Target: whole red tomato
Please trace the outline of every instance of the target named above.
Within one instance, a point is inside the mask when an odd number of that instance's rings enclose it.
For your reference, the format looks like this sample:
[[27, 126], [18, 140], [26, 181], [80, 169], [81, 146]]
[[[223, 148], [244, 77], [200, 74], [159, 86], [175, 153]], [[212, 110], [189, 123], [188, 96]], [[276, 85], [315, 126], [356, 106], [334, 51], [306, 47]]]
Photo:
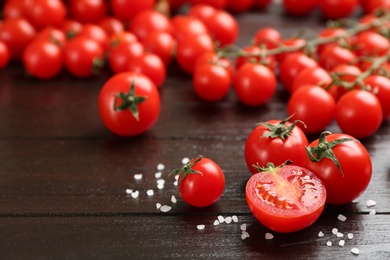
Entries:
[[276, 91], [277, 82], [275, 74], [267, 67], [263, 65], [254, 63], [246, 63], [239, 68], [236, 73], [233, 80], [233, 86], [236, 94], [238, 98], [243, 104], [254, 107], [259, 106], [264, 104], [273, 97]]
[[153, 31], [146, 36], [142, 42], [143, 46], [145, 47], [145, 49], [155, 54], [161, 58], [165, 65], [169, 65], [170, 64], [176, 49], [176, 43], [172, 35], [166, 32], [158, 31]]
[[295, 78], [291, 87], [291, 92], [293, 93], [299, 89], [300, 88], [306, 85], [317, 85], [322, 87], [325, 88], [332, 82], [332, 77], [331, 77], [329, 72], [326, 70], [320, 67], [311, 67], [301, 70]]
[[319, 6], [324, 16], [328, 19], [338, 19], [348, 17], [354, 12], [359, 5], [359, 0], [344, 0], [340, 1], [330, 0], [319, 0]]
[[390, 79], [386, 77], [378, 75], [371, 75], [364, 79], [364, 83], [366, 87], [367, 88], [375, 94], [379, 100], [381, 104], [383, 116], [383, 120], [387, 120], [390, 116]]
[[142, 134], [151, 128], [158, 119], [160, 111], [160, 95], [156, 87], [150, 79], [143, 75], [130, 72], [123, 72], [113, 76], [105, 83], [100, 92], [98, 98], [98, 109], [100, 117], [104, 125], [114, 134], [122, 136], [134, 136]]
[[141, 0], [143, 1], [137, 0], [112, 0], [110, 1], [109, 2], [110, 8], [112, 12], [115, 17], [122, 21], [129, 21], [136, 15], [144, 10], [153, 9], [156, 3], [156, 0]]
[[9, 50], [5, 43], [4, 44], [1, 40], [0, 43], [0, 69], [1, 69], [7, 66], [11, 58]]
[[62, 0], [31, 0], [27, 1], [26, 12], [26, 17], [29, 21], [36, 29], [40, 29], [44, 28], [48, 26], [58, 27], [62, 26], [63, 22], [65, 21], [66, 15], [66, 7]]
[[197, 207], [205, 207], [214, 204], [221, 196], [225, 187], [225, 178], [222, 170], [217, 163], [210, 159], [203, 157], [201, 155], [189, 161], [183, 168], [172, 171], [173, 174], [179, 174], [178, 183], [179, 181], [179, 192], [182, 199], [190, 205]]
[[385, 54], [389, 51], [390, 47], [390, 43], [388, 39], [381, 35], [375, 32], [369, 31], [364, 31], [366, 32], [359, 33], [356, 38], [356, 41], [354, 46], [354, 50], [357, 55], [357, 56], [361, 57], [374, 56], [380, 56]]
[[337, 103], [336, 110], [336, 119], [337, 123], [343, 132], [353, 136], [356, 138], [365, 138], [374, 134], [379, 128], [383, 120], [383, 113], [381, 104], [378, 98], [373, 93], [363, 90], [352, 90], [342, 96]]
[[342, 47], [337, 44], [333, 43], [326, 46], [324, 48], [320, 54], [319, 53], [318, 62], [321, 67], [327, 70], [331, 70], [336, 66], [340, 64], [349, 64], [355, 62], [357, 58], [356, 54], [354, 52], [347, 48]]
[[113, 48], [109, 54], [108, 60], [110, 68], [114, 73], [118, 73], [128, 71], [128, 66], [132, 59], [135, 59], [144, 55], [144, 48], [141, 43], [137, 42], [122, 42]]
[[318, 139], [312, 142], [308, 147], [309, 159], [305, 162], [305, 167], [311, 170], [321, 179], [325, 186], [327, 191], [327, 203], [334, 204], [343, 204], [350, 203], [361, 195], [366, 189], [370, 181], [372, 173], [372, 163], [369, 153], [361, 143], [351, 136], [346, 134], [332, 134], [329, 132], [323, 132]]
[[292, 165], [283, 165], [276, 167], [272, 164], [268, 164], [267, 167], [261, 168], [259, 172], [251, 176], [247, 183], [245, 192], [247, 204], [254, 215], [263, 225], [274, 231], [283, 233], [292, 232], [304, 229], [314, 223], [321, 214], [325, 206], [327, 192], [321, 180], [311, 171], [303, 167]]
[[107, 11], [108, 9], [107, 5], [107, 1], [103, 0], [70, 0], [69, 3], [69, 9], [68, 9], [71, 16], [78, 21], [82, 23], [96, 23], [100, 20], [107, 15]]
[[298, 121], [293, 122], [289, 122], [288, 119], [282, 120], [270, 120], [266, 122], [258, 124], [249, 135], [246, 141], [244, 151], [245, 160], [248, 168], [254, 175], [258, 170], [252, 166], [257, 165], [261, 167], [265, 167], [270, 162], [276, 165], [280, 165], [289, 159], [295, 165], [302, 166], [306, 157], [305, 147], [309, 144], [304, 132], [297, 125]]
[[317, 6], [318, 5], [317, 0], [307, 0], [303, 1], [299, 0], [283, 0], [283, 6], [287, 13], [293, 15], [302, 16], [310, 14]]
[[282, 40], [282, 36], [280, 32], [279, 31], [272, 27], [263, 27], [256, 32], [254, 38], [254, 44], [257, 45], [265, 45], [268, 49], [272, 49], [277, 47], [281, 44]]

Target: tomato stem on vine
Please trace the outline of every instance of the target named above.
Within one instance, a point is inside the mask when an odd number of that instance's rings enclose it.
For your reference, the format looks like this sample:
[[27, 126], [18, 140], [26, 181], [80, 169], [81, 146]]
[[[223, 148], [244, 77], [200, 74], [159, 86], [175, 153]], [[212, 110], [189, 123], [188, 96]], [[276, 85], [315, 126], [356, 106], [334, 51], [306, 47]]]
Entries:
[[168, 175], [175, 174], [173, 175], [181, 174], [181, 176], [178, 181], [179, 187], [180, 185], [180, 183], [185, 179], [187, 175], [192, 174], [199, 174], [203, 175], [202, 172], [193, 169], [193, 166], [197, 163], [201, 161], [203, 157], [204, 156], [200, 155], [191, 160], [181, 168], [171, 171]]

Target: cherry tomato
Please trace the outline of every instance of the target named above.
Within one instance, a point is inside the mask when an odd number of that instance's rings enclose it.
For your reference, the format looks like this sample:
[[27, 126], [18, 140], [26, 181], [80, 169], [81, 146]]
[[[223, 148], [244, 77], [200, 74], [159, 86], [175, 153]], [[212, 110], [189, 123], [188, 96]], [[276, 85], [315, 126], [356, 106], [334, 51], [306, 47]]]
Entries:
[[357, 35], [356, 42], [354, 48], [355, 53], [360, 57], [373, 56], [381, 56], [387, 53], [390, 48], [390, 43], [388, 39], [381, 35], [377, 33], [371, 31], [368, 31], [360, 33]]
[[375, 10], [380, 9], [390, 10], [390, 0], [362, 0], [360, 1], [363, 8], [366, 13], [373, 13]]
[[291, 87], [291, 92], [293, 93], [299, 89], [300, 88], [306, 85], [317, 85], [322, 87], [325, 88], [332, 82], [332, 78], [329, 73], [329, 72], [324, 69], [320, 67], [311, 67], [301, 70], [295, 78]]
[[239, 27], [237, 22], [235, 18], [229, 13], [223, 10], [216, 10], [204, 23], [207, 28], [209, 33], [213, 38], [221, 47], [226, 45], [235, 43], [237, 39], [239, 31]]
[[47, 41], [39, 40], [35, 40], [28, 45], [24, 51], [22, 59], [25, 68], [29, 74], [37, 78], [42, 79], [50, 79], [58, 75], [62, 68], [62, 53], [60, 47], [54, 43]]
[[2, 12], [3, 14], [4, 19], [11, 18], [22, 18], [26, 17], [26, 13], [27, 0], [9, 0], [5, 1]]
[[307, 160], [305, 166], [316, 174], [323, 182], [327, 191], [327, 198], [326, 202], [332, 204], [344, 204], [349, 203], [356, 199], [365, 191], [370, 181], [372, 173], [372, 163], [369, 153], [361, 143], [351, 136], [346, 134], [332, 134], [329, 132], [323, 132], [318, 139], [311, 143], [308, 150], [311, 160]]
[[390, 115], [390, 79], [387, 78], [383, 76], [377, 75], [371, 75], [366, 78], [363, 81], [366, 86], [371, 92], [375, 93], [376, 97], [379, 99], [382, 109], [383, 116], [383, 120], [389, 119]]
[[66, 16], [66, 7], [62, 0], [31, 0], [27, 2], [27, 7], [26, 16], [29, 21], [36, 29], [40, 29], [44, 28], [48, 26], [59, 27], [62, 25], [65, 20]]
[[38, 40], [49, 41], [50, 41], [56, 44], [57, 46], [62, 47], [66, 44], [67, 39], [65, 33], [59, 29], [57, 29], [53, 27], [46, 27], [38, 32], [34, 38], [34, 41]]
[[283, 6], [287, 13], [293, 15], [302, 16], [310, 14], [317, 6], [317, 0], [307, 0], [303, 1], [299, 0], [283, 0]]
[[71, 19], [66, 19], [68, 20], [65, 20], [60, 29], [65, 33], [67, 39], [69, 39], [73, 38], [80, 32], [82, 28], [82, 24], [79, 22], [75, 20]]
[[112, 49], [122, 43], [127, 43], [138, 42], [138, 40], [136, 36], [132, 33], [127, 31], [123, 31], [121, 32], [113, 33], [109, 38], [108, 40], [110, 49]]
[[95, 41], [101, 45], [104, 50], [108, 50], [109, 46], [109, 40], [107, 35], [105, 31], [99, 26], [95, 24], [90, 23], [86, 23], [78, 33], [76, 37], [83, 37], [88, 38]]
[[179, 65], [185, 72], [192, 74], [194, 70], [195, 66], [196, 59], [204, 53], [214, 50], [214, 46], [210, 36], [207, 34], [200, 34], [193, 37], [188, 37], [178, 42], [176, 53], [176, 58]]
[[275, 57], [275, 56], [266, 55], [261, 55], [267, 50], [257, 46], [247, 46], [242, 49], [243, 53], [243, 55], [241, 55], [237, 56], [236, 61], [236, 68], [239, 69], [243, 64], [248, 63], [252, 63], [254, 62], [259, 63], [267, 67], [272, 71], [275, 71], [277, 64]]
[[205, 64], [214, 64], [222, 67], [228, 71], [231, 78], [233, 78], [235, 73], [234, 66], [231, 60], [220, 55], [214, 51], [204, 53], [196, 59], [195, 68], [195, 69], [200, 66], [202, 66]]
[[284, 60], [288, 57], [296, 53], [303, 53], [303, 48], [306, 44], [306, 40], [301, 38], [286, 38], [288, 39], [284, 39], [281, 44], [286, 48], [295, 48], [298, 50], [294, 51], [290, 51], [286, 53], [281, 53], [276, 55], [276, 58], [279, 63], [283, 63]]
[[241, 13], [247, 11], [253, 4], [254, 0], [245, 0], [241, 1], [233, 0], [227, 0], [227, 4], [226, 8], [229, 12], [236, 13]]
[[120, 20], [114, 17], [110, 16], [106, 16], [102, 18], [97, 22], [97, 25], [103, 29], [106, 33], [106, 34], [109, 38], [113, 35], [118, 33], [122, 33], [125, 30], [124, 25]]
[[296, 53], [289, 55], [281, 64], [279, 70], [279, 77], [281, 82], [283, 86], [287, 91], [291, 92], [291, 88], [294, 81], [298, 74], [305, 69], [308, 68], [318, 67], [318, 65], [316, 61], [302, 53]]
[[336, 66], [340, 64], [351, 64], [355, 62], [357, 57], [356, 57], [355, 53], [348, 49], [340, 46], [337, 44], [328, 44], [322, 51], [319, 55], [318, 64], [319, 62], [320, 66], [324, 68], [324, 69], [331, 70]]
[[16, 60], [20, 59], [25, 48], [33, 39], [36, 35], [36, 31], [32, 25], [26, 20], [22, 18], [10, 18], [4, 20], [0, 25], [0, 41], [3, 41], [7, 46], [10, 52], [12, 59]]
[[97, 73], [99, 69], [103, 66], [103, 61], [104, 51], [101, 45], [97, 42], [88, 38], [79, 36], [68, 41], [64, 49], [63, 57], [64, 65], [69, 72], [74, 75], [78, 77], [87, 77]]
[[76, 20], [82, 23], [96, 23], [107, 15], [107, 11], [108, 9], [106, 1], [102, 0], [70, 0], [69, 3], [69, 11], [71, 16]]
[[154, 31], [150, 33], [143, 39], [142, 43], [146, 50], [147, 50], [155, 54], [161, 58], [165, 65], [169, 65], [175, 52], [176, 47], [176, 43], [172, 35], [166, 32], [158, 31]]
[[5, 68], [8, 64], [11, 58], [9, 50], [6, 44], [0, 40], [0, 69], [1, 69]]
[[274, 28], [270, 27], [263, 27], [256, 32], [254, 38], [254, 44], [257, 45], [263, 45], [263, 44], [269, 49], [277, 48], [281, 44], [282, 40], [282, 36], [281, 33]]
[[192, 80], [195, 93], [202, 99], [206, 101], [215, 102], [220, 100], [226, 96], [230, 88], [231, 82], [232, 80], [228, 70], [223, 67], [216, 64], [206, 63], [196, 68], [193, 75], [193, 80]]
[[172, 33], [172, 26], [169, 19], [165, 16], [159, 12], [154, 10], [146, 10], [137, 14], [132, 20], [130, 24], [129, 30], [142, 42], [149, 33], [153, 31], [160, 31], [170, 33]]
[[287, 108], [288, 114], [294, 120], [300, 120], [304, 122], [306, 126], [303, 130], [306, 133], [317, 133], [325, 129], [331, 122], [334, 119], [336, 110], [336, 103], [332, 95], [324, 89], [318, 86], [314, 85], [307, 85], [301, 87], [292, 94], [288, 102]]
[[276, 91], [277, 81], [274, 73], [268, 68], [260, 64], [247, 63], [240, 67], [237, 71], [235, 75], [233, 84], [235, 92], [238, 98], [243, 104], [254, 107], [259, 106], [264, 104], [274, 95]]
[[207, 4], [217, 9], [222, 9], [226, 8], [227, 4], [227, 0], [188, 0], [189, 3], [193, 6], [199, 4]]
[[302, 166], [306, 157], [305, 147], [309, 144], [305, 134], [297, 124], [303, 124], [297, 121], [293, 122], [288, 118], [284, 120], [270, 120], [266, 122], [258, 124], [249, 135], [246, 141], [244, 151], [245, 158], [248, 169], [254, 174], [255, 174], [259, 171], [252, 166], [257, 165], [264, 167], [270, 162], [276, 165], [282, 164], [289, 159], [295, 165]]
[[260, 172], [251, 176], [247, 183], [245, 192], [247, 204], [254, 215], [264, 226], [274, 231], [283, 233], [292, 232], [304, 229], [314, 223], [321, 214], [325, 206], [326, 197], [327, 192], [321, 180], [311, 171], [305, 168], [293, 165], [282, 165], [276, 168], [273, 164], [269, 164], [266, 168], [262, 168]]
[[221, 196], [225, 187], [225, 179], [223, 171], [217, 163], [211, 159], [200, 156], [198, 156], [187, 163], [183, 168], [175, 170], [171, 173], [179, 174], [178, 182], [180, 197], [187, 203], [192, 206], [199, 207], [205, 207], [214, 204]]
[[166, 69], [165, 65], [161, 59], [156, 55], [152, 53], [146, 52], [143, 54], [129, 59], [126, 67], [128, 72], [130, 71], [141, 74], [148, 77], [158, 88], [161, 87], [165, 80], [166, 76]]
[[132, 59], [134, 59], [143, 55], [144, 53], [144, 48], [141, 43], [137, 42], [123, 42], [113, 48], [109, 54], [108, 60], [109, 64], [110, 67], [113, 72], [116, 73], [124, 72], [128, 70], [128, 65]]
[[202, 22], [197, 18], [189, 16], [180, 15], [176, 15], [171, 19], [171, 23], [173, 28], [173, 35], [174, 37], [177, 41], [179, 44], [182, 40], [186, 40], [187, 38], [194, 37], [197, 35], [204, 34], [208, 34], [208, 31], [206, 27], [203, 22]]
[[[344, 28], [334, 27], [329, 27], [320, 31], [319, 36], [321, 38], [326, 38], [345, 35], [345, 30]], [[322, 44], [318, 45], [317, 50], [318, 53], [321, 53], [324, 48], [330, 44], [328, 43], [324, 44]], [[351, 44], [351, 41], [349, 37], [349, 39], [345, 39], [345, 36], [343, 39], [348, 41], [349, 44]]]
[[334, 83], [328, 89], [328, 91], [332, 94], [336, 101], [338, 101], [342, 95], [344, 95], [347, 91], [352, 89], [354, 88], [358, 89], [361, 87], [357, 86], [353, 86], [349, 88], [344, 87], [342, 84], [346, 83], [350, 83], [355, 81], [357, 76], [359, 76], [362, 72], [359, 68], [353, 65], [344, 64], [340, 64], [335, 66], [332, 70], [333, 74], [332, 74], [335, 78]]
[[356, 138], [364, 138], [373, 135], [379, 128], [383, 119], [383, 114], [381, 104], [378, 98], [370, 92], [363, 90], [352, 90], [342, 96], [337, 103], [336, 112], [336, 120], [339, 126], [344, 133], [354, 136]]
[[141, 0], [143, 1], [137, 0], [113, 0], [109, 1], [111, 11], [115, 17], [122, 21], [129, 21], [136, 15], [144, 10], [153, 9], [156, 3], [156, 0]]
[[319, 6], [321, 10], [323, 15], [328, 19], [338, 19], [348, 17], [352, 15], [352, 14], [356, 9], [359, 5], [359, 0], [345, 0], [341, 1], [327, 0], [319, 0]]
[[160, 95], [154, 83], [145, 76], [131, 72], [123, 72], [112, 76], [104, 85], [100, 91], [98, 98], [98, 108], [100, 117], [104, 125], [114, 134], [122, 136], [134, 136], [142, 134], [151, 128], [158, 119], [160, 111]]

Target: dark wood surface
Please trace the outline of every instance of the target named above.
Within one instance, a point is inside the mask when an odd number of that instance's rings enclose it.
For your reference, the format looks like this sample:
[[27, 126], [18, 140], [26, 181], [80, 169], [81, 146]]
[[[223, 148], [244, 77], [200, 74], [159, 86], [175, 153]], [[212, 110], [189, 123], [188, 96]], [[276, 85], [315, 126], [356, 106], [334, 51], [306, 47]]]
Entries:
[[[250, 212], [245, 201], [244, 187], [250, 175], [244, 161], [243, 150], [246, 138], [257, 122], [285, 118], [287, 95], [280, 87], [276, 95], [267, 105], [257, 108], [249, 108], [240, 104], [232, 90], [222, 102], [211, 104], [200, 101], [193, 92], [190, 77], [174, 66], [169, 69], [169, 76], [160, 91], [162, 99], [161, 116], [153, 128], [142, 136], [131, 138], [116, 137], [103, 127], [97, 112], [97, 98], [100, 88], [111, 74], [107, 71], [98, 76], [87, 79], [76, 79], [65, 72], [53, 80], [41, 81], [26, 77], [21, 64], [13, 64], [0, 73], [0, 253], [2, 259], [137, 259], [172, 258], [193, 259], [200, 258], [253, 259], [390, 259], [390, 127], [386, 121], [376, 135], [363, 141], [372, 156], [374, 171], [370, 185], [358, 202], [340, 206], [327, 206], [319, 220], [307, 229], [289, 234], [271, 232], [259, 223]], [[167, 176], [169, 171], [179, 167], [183, 157], [194, 157], [200, 154], [209, 157], [219, 163], [226, 176], [226, 188], [220, 200], [210, 207], [198, 209], [189, 206], [180, 199], [172, 177]], [[265, 12], [251, 12], [236, 16], [241, 28], [238, 46], [248, 45], [256, 30], [264, 26], [275, 26], [286, 37], [294, 35], [303, 27], [317, 32], [324, 27], [324, 21], [316, 15], [304, 18], [286, 17], [279, 8], [273, 6]], [[162, 179], [166, 180], [164, 189], [158, 190], [155, 175], [159, 163], [165, 164]], [[239, 223], [212, 225], [219, 215], [226, 217], [236, 215]], [[156, 209], [156, 203], [173, 206], [171, 211], [164, 213]], [[250, 237], [242, 241], [240, 225], [245, 223]], [[141, 194], [135, 199], [126, 194], [126, 189], [138, 190]], [[335, 227], [345, 236], [340, 238], [331, 233]], [[378, 204], [370, 208], [365, 204], [370, 198]], [[357, 257], [351, 253], [354, 246], [361, 251]], [[333, 132], [340, 131], [334, 123], [328, 129]], [[135, 180], [133, 175], [143, 173], [143, 180]], [[146, 196], [147, 189], [155, 190], [154, 196]], [[275, 237], [270, 240], [264, 239], [267, 231]], [[348, 219], [344, 222], [337, 219], [340, 213]], [[205, 230], [197, 230], [197, 224], [205, 224]], [[177, 203], [171, 203], [171, 195], [177, 196]], [[343, 247], [337, 245], [342, 238], [346, 241]], [[351, 240], [346, 237], [348, 233], [355, 234]], [[376, 215], [368, 214], [374, 208]], [[323, 237], [317, 236], [320, 231], [324, 233]], [[334, 244], [327, 247], [327, 241]]]

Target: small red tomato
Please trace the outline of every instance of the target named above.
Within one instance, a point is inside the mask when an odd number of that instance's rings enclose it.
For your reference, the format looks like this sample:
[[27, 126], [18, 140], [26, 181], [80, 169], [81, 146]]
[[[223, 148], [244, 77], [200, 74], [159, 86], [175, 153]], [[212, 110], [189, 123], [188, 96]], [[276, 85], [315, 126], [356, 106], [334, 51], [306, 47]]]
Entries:
[[349, 49], [342, 47], [337, 44], [330, 44], [325, 47], [319, 55], [318, 62], [321, 67], [327, 70], [331, 70], [336, 66], [340, 64], [350, 64], [355, 62], [357, 57], [356, 58], [356, 54]]
[[312, 142], [307, 149], [309, 157], [304, 166], [314, 172], [323, 182], [327, 191], [327, 203], [334, 204], [343, 204], [350, 203], [361, 195], [367, 187], [370, 181], [372, 173], [372, 163], [369, 153], [361, 143], [351, 136], [346, 134], [332, 134], [329, 132], [323, 132], [318, 139]]
[[109, 40], [107, 35], [105, 31], [99, 26], [95, 24], [88, 23], [83, 25], [81, 30], [78, 32], [76, 37], [85, 37], [95, 41], [101, 45], [104, 50], [108, 50], [109, 46]]
[[363, 90], [352, 90], [343, 95], [337, 102], [336, 111], [336, 119], [337, 123], [343, 132], [359, 139], [368, 137], [374, 134], [379, 128], [383, 120], [383, 113], [380, 101], [373, 93]]
[[134, 136], [142, 134], [151, 128], [158, 119], [160, 111], [160, 96], [156, 86], [146, 76], [129, 72], [123, 72], [112, 76], [104, 85], [100, 91], [98, 99], [98, 109], [100, 117], [104, 125], [113, 133], [120, 136]]
[[268, 68], [260, 64], [252, 63], [246, 63], [239, 68], [236, 73], [234, 77], [234, 82], [233, 84], [235, 92], [242, 103], [249, 106], [259, 106], [264, 104], [273, 96], [276, 91], [277, 81], [274, 73]]
[[109, 6], [114, 16], [115, 17], [122, 21], [128, 22], [129, 21], [135, 16], [141, 12], [145, 10], [153, 9], [157, 1], [155, 0], [141, 0], [143, 1], [137, 0], [112, 0], [110, 1], [109, 2]]
[[82, 23], [96, 23], [100, 20], [107, 15], [107, 1], [103, 0], [70, 0], [69, 3], [69, 12], [72, 17], [78, 21]]
[[146, 36], [142, 42], [142, 43], [146, 50], [151, 52], [155, 54], [161, 58], [165, 65], [169, 65], [175, 52], [176, 47], [176, 43], [172, 35], [166, 32], [157, 31], [153, 31]]
[[97, 23], [97, 25], [103, 29], [106, 33], [106, 35], [110, 38], [113, 34], [122, 33], [125, 29], [124, 24], [118, 19], [114, 17], [110, 16], [104, 16], [104, 17], [100, 19]]
[[128, 70], [128, 65], [132, 59], [138, 58], [144, 54], [144, 48], [141, 43], [137, 42], [122, 42], [113, 48], [109, 54], [108, 60], [109, 64], [110, 67], [113, 72], [116, 73], [124, 72]]
[[33, 26], [37, 29], [41, 29], [49, 26], [58, 27], [62, 26], [63, 22], [65, 21], [66, 15], [66, 6], [62, 0], [31, 0], [26, 2], [26, 17]]
[[8, 64], [11, 58], [9, 50], [5, 43], [3, 43], [0, 39], [0, 69], [1, 69], [5, 68]]
[[293, 15], [302, 16], [310, 14], [317, 6], [317, 0], [307, 0], [303, 1], [299, 0], [283, 0], [283, 6], [287, 13]]
[[320, 67], [310, 67], [305, 69], [301, 70], [295, 78], [291, 87], [291, 93], [293, 93], [297, 90], [303, 86], [308, 85], [316, 85], [320, 86], [324, 88], [328, 86], [332, 81], [332, 77], [331, 77], [329, 72], [324, 69]]
[[302, 166], [306, 157], [305, 147], [309, 144], [304, 132], [297, 125], [298, 121], [292, 122], [288, 122], [289, 118], [282, 120], [270, 120], [266, 122], [258, 124], [249, 135], [246, 141], [244, 150], [245, 160], [248, 168], [254, 175], [259, 171], [252, 166], [257, 165], [261, 167], [265, 167], [270, 162], [276, 165], [280, 165], [290, 159], [294, 165]]
[[202, 21], [195, 17], [182, 15], [177, 15], [171, 18], [171, 22], [173, 29], [173, 35], [177, 42], [179, 43], [183, 40], [185, 40], [192, 37], [196, 37], [197, 35], [204, 34], [208, 34], [208, 31], [206, 27]]
[[277, 48], [281, 43], [282, 41], [282, 36], [280, 32], [274, 28], [270, 27], [265, 27], [260, 29], [255, 33], [254, 40], [254, 44], [257, 45], [263, 45], [263, 44], [269, 49]]
[[262, 55], [262, 54], [266, 52], [266, 49], [257, 46], [251, 45], [253, 46], [247, 46], [242, 49], [242, 54], [236, 57], [236, 68], [239, 69], [243, 64], [248, 63], [252, 63], [254, 62], [259, 63], [267, 67], [272, 71], [275, 71], [277, 64], [275, 57], [275, 56], [266, 55], [268, 56]]
[[261, 171], [251, 176], [247, 183], [245, 192], [247, 204], [254, 215], [264, 226], [274, 231], [284, 233], [301, 230], [313, 224], [321, 214], [325, 206], [327, 192], [321, 180], [311, 171], [303, 167], [292, 165], [283, 165], [276, 167], [272, 164], [268, 164], [266, 168], [258, 169]]
[[340, 1], [330, 0], [319, 0], [319, 6], [324, 16], [328, 19], [338, 19], [348, 17], [352, 14], [359, 5], [359, 0], [344, 0]]
[[239, 32], [239, 28], [237, 20], [229, 13], [223, 10], [217, 10], [205, 21], [203, 21], [208, 30], [209, 33], [216, 42], [221, 46], [232, 44], [236, 42]]
[[195, 93], [202, 99], [206, 101], [215, 102], [220, 100], [226, 96], [230, 88], [231, 82], [231, 77], [228, 70], [221, 66], [213, 64], [206, 63], [197, 67], [193, 75], [193, 85]]
[[390, 115], [390, 79], [386, 77], [378, 75], [371, 75], [364, 79], [364, 83], [366, 87], [367, 88], [376, 95], [379, 100], [381, 104], [383, 116], [383, 120], [389, 119]]
[[172, 171], [173, 174], [179, 174], [178, 182], [180, 197], [187, 203], [192, 206], [199, 207], [205, 207], [214, 204], [221, 196], [225, 187], [225, 178], [222, 170], [217, 163], [210, 159], [203, 157], [201, 155], [189, 161], [183, 168]]
[[369, 31], [364, 31], [366, 32], [359, 33], [356, 38], [356, 42], [354, 46], [354, 50], [356, 54], [360, 57], [381, 56], [387, 53], [390, 48], [390, 43], [388, 39], [381, 35], [375, 32]]

